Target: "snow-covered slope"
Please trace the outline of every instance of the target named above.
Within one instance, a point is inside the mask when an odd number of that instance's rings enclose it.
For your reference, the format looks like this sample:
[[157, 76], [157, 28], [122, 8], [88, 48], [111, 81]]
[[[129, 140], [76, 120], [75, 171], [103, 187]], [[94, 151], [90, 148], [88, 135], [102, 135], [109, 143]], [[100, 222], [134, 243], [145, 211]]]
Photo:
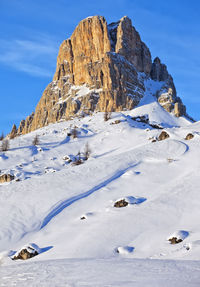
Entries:
[[[0, 261], [2, 265], [0, 272], [4, 278], [3, 286], [7, 286], [12, 278], [8, 274], [36, 268], [48, 268], [53, 265], [52, 261], [46, 264], [38, 261], [61, 259], [66, 261], [56, 261], [57, 269], [51, 268], [49, 272], [58, 272], [59, 266], [67, 266], [72, 263], [82, 273], [85, 258], [92, 258], [85, 266], [98, 266], [98, 260], [106, 263], [102, 270], [108, 270], [106, 266], [116, 266], [118, 271], [123, 264], [140, 270], [140, 264], [146, 264], [144, 268], [157, 268], [151, 260], [138, 261], [133, 259], [169, 259], [200, 260], [200, 230], [199, 226], [200, 208], [199, 178], [200, 174], [200, 126], [198, 122], [193, 124], [183, 118], [177, 118], [163, 110], [153, 98], [148, 97], [139, 107], [129, 112], [113, 113], [110, 120], [105, 122], [102, 113], [97, 113], [92, 116], [54, 124], [10, 141], [10, 150], [0, 154], [0, 173], [10, 173], [16, 176], [14, 181], [0, 185]], [[25, 262], [26, 266], [11, 260], [10, 256], [30, 242], [40, 247], [39, 255]], [[74, 165], [66, 160], [67, 156], [73, 159], [79, 151], [83, 153], [87, 142], [91, 150], [90, 158], [81, 165]], [[136, 120], [137, 116], [144, 116], [149, 119], [149, 123], [163, 127], [170, 136], [167, 140], [152, 142], [152, 139], [158, 136], [162, 130]], [[200, 269], [200, 261], [193, 263], [180, 263], [183, 268], [176, 267], [174, 278], [182, 278], [180, 269], [188, 269], [188, 279], [193, 271]], [[115, 200], [127, 198], [130, 204], [123, 208], [114, 208]], [[86, 285], [70, 285], [69, 280], [69, 286], [106, 286], [112, 282], [103, 280], [95, 285], [86, 280]], [[128, 283], [113, 283], [109, 286], [135, 286], [128, 275]], [[167, 240], [174, 236], [184, 239], [181, 243], [173, 245]], [[67, 134], [77, 125], [78, 137], [74, 139]], [[32, 140], [37, 133], [41, 144], [32, 147]], [[194, 133], [194, 138], [188, 142], [184, 138], [189, 133]], [[194, 284], [200, 282], [197, 271], [194, 275]], [[159, 262], [161, 271], [169, 266]], [[59, 286], [55, 285], [41, 285], [42, 286]]]
[[200, 269], [199, 265], [199, 261], [191, 261], [161, 260], [139, 259], [111, 258], [113, 259], [70, 259], [43, 261], [31, 262], [29, 261], [24, 264], [17, 264], [14, 266], [4, 266], [0, 268], [0, 286], [13, 286], [28, 287], [26, 286], [36, 287], [40, 286], [45, 287], [107, 287], [164, 287], [199, 287], [199, 273]]

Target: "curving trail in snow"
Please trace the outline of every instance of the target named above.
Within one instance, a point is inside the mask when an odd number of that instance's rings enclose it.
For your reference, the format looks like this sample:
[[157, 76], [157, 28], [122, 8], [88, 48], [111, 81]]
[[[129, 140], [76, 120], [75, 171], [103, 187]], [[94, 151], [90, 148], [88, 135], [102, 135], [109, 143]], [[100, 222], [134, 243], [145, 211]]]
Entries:
[[101, 189], [122, 176], [131, 169], [139, 165], [140, 161], [150, 159], [160, 159], [162, 160], [172, 156], [176, 158], [179, 157], [189, 150], [188, 145], [180, 141], [173, 140], [164, 141], [159, 143], [160, 148], [159, 150], [157, 145], [152, 146], [148, 145], [143, 147], [136, 148], [130, 151], [131, 153], [135, 152], [135, 157], [137, 160], [135, 163], [130, 165], [126, 168], [116, 172], [113, 176], [102, 182], [96, 186], [89, 190], [76, 196], [62, 200], [62, 202], [57, 203], [47, 214], [41, 223], [40, 230], [46, 226], [51, 220], [69, 206], [78, 201], [89, 196], [95, 192]]
[[76, 196], [63, 200], [62, 202], [57, 204], [53, 207], [42, 221], [41, 223], [40, 230], [46, 226], [52, 219], [60, 213], [67, 207], [80, 200], [89, 196], [90, 195], [106, 186], [115, 180], [119, 178], [123, 175], [129, 170], [137, 166], [138, 164], [139, 163], [135, 163], [122, 170], [116, 172], [113, 176], [102, 182], [96, 186], [89, 190]]
[[[153, 143], [149, 143], [128, 150], [116, 155], [113, 155], [112, 152], [106, 156], [110, 162], [114, 162], [113, 167], [118, 166], [118, 170], [114, 172], [114, 174], [105, 180], [101, 181], [99, 184], [88, 190], [77, 195], [59, 200], [57, 203], [53, 204], [51, 208], [47, 211], [45, 217], [42, 219], [38, 220], [30, 226], [27, 221], [25, 222], [17, 217], [13, 222], [13, 225], [9, 228], [1, 232], [1, 237], [3, 236], [8, 238], [8, 240], [12, 240], [12, 238], [17, 231], [21, 230], [21, 238], [24, 238], [27, 234], [38, 231], [44, 228], [54, 218], [59, 214], [65, 209], [75, 203], [89, 196], [97, 191], [102, 189], [121, 177], [126, 175], [131, 169], [137, 166], [142, 162], [146, 162], [151, 161], [155, 162], [158, 161], [166, 161], [167, 158], [179, 158], [189, 150], [188, 145], [180, 141], [170, 139], [165, 141]], [[120, 164], [118, 163], [123, 162], [127, 162], [128, 167], [120, 169]], [[26, 176], [30, 175], [32, 174], [26, 171]], [[119, 159], [116, 161], [116, 157]], [[131, 159], [132, 163], [129, 163]], [[105, 168], [102, 166], [103, 170]]]

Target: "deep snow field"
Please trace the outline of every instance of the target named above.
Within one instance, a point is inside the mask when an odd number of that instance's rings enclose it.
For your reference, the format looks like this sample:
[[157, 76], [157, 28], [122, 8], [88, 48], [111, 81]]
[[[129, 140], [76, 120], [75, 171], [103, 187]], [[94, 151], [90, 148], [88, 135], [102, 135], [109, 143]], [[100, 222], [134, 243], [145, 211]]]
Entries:
[[[183, 118], [177, 118], [164, 111], [158, 103], [152, 99], [147, 103], [143, 103], [136, 109], [121, 113], [112, 113], [111, 118], [105, 122], [103, 113], [96, 113], [92, 116], [54, 124], [20, 137], [10, 140], [10, 150], [0, 154], [0, 166], [1, 174], [8, 173], [15, 175], [15, 180], [9, 183], [0, 184], [0, 286], [170, 286], [200, 286], [200, 158], [200, 122], [192, 123]], [[9, 257], [29, 243], [38, 248], [40, 255], [25, 261], [14, 261]], [[167, 140], [151, 142], [163, 131], [132, 119], [139, 115], [148, 115], [150, 123], [160, 125], [170, 136]], [[65, 160], [66, 156], [73, 157], [84, 150], [87, 142], [91, 150], [90, 158], [81, 165], [74, 165]], [[114, 208], [115, 201], [124, 198], [129, 199], [129, 205], [122, 208]], [[167, 239], [174, 236], [184, 239], [181, 243], [172, 245]], [[77, 125], [78, 137], [74, 139], [67, 135]], [[33, 146], [32, 142], [36, 133], [39, 137], [39, 146]], [[187, 133], [194, 133], [194, 139], [184, 140]], [[120, 123], [112, 124], [119, 119]]]

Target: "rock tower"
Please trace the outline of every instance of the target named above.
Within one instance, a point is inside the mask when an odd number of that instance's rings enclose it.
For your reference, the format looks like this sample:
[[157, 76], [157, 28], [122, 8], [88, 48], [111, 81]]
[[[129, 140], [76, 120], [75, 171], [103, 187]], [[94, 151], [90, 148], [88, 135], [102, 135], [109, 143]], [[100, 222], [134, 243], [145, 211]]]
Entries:
[[73, 33], [70, 39], [64, 40], [60, 47], [57, 59], [56, 71], [52, 81], [45, 90], [33, 114], [22, 120], [18, 129], [18, 134], [24, 134], [60, 120], [67, 120], [76, 116], [83, 116], [91, 113], [95, 111], [119, 111], [132, 109], [138, 105], [146, 90], [145, 81], [150, 80], [160, 82], [160, 88], [155, 94], [159, 103], [168, 111], [173, 113], [178, 117], [186, 114], [185, 106], [182, 103], [181, 99], [177, 97], [175, 88], [172, 77], [168, 73], [167, 68], [157, 56], [152, 64], [151, 54], [147, 46], [142, 41], [139, 34], [133, 26], [131, 20], [126, 16], [114, 23], [108, 24], [103, 16], [93, 16], [85, 19], [80, 22]]

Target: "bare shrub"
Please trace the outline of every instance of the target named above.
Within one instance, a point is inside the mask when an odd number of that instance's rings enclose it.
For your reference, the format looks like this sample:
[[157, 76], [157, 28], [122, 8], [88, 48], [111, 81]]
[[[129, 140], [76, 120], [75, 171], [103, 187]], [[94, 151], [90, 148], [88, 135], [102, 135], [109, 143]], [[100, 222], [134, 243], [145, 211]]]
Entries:
[[81, 160], [81, 155], [80, 150], [76, 156], [76, 159], [73, 163], [73, 165], [79, 165], [83, 163], [82, 158]]
[[39, 144], [39, 136], [37, 135], [35, 135], [34, 140], [33, 138], [32, 145], [34, 145], [35, 146]]
[[71, 134], [73, 139], [77, 138], [78, 136], [77, 127], [76, 126], [72, 129]]
[[5, 139], [2, 141], [2, 142], [0, 150], [2, 151], [2, 152], [10, 150], [9, 149], [9, 140]]
[[89, 157], [91, 153], [91, 150], [88, 143], [86, 143], [84, 151], [84, 159], [87, 160], [88, 160]]

